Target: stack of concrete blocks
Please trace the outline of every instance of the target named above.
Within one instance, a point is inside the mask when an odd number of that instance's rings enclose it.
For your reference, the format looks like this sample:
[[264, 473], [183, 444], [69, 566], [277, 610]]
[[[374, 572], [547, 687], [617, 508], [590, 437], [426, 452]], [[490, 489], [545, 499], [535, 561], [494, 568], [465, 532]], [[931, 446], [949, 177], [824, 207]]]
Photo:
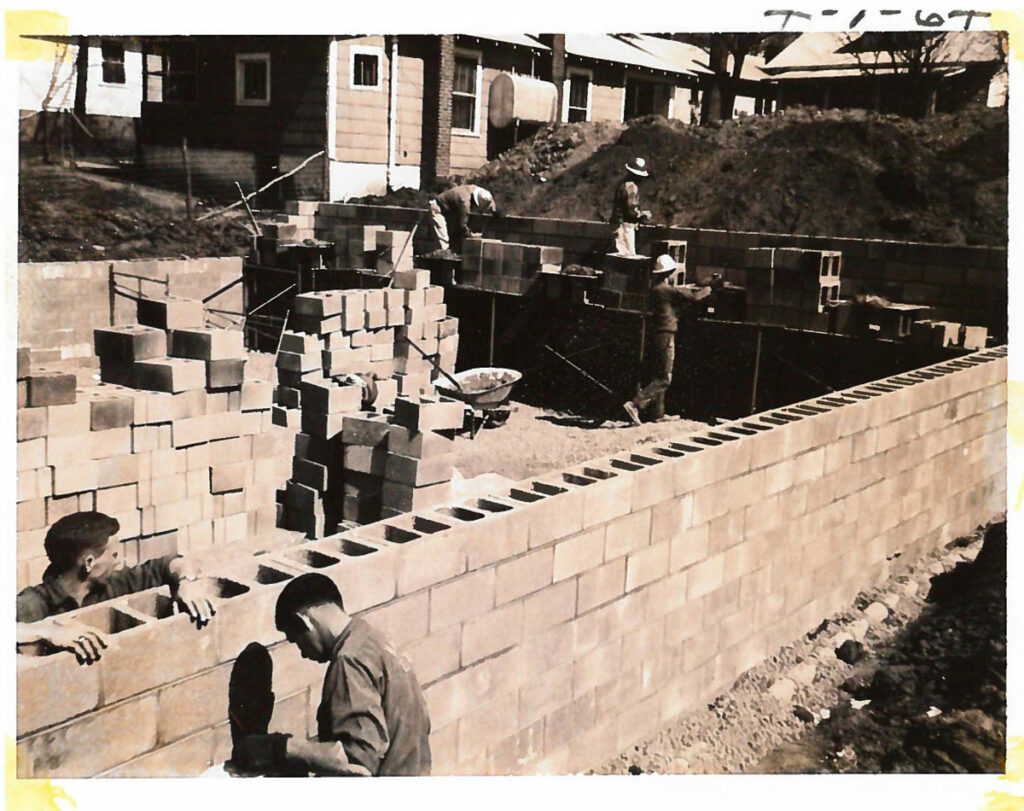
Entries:
[[909, 333], [911, 341], [917, 344], [944, 347], [960, 347], [973, 351], [985, 348], [988, 336], [987, 327], [962, 325], [956, 322], [923, 319], [914, 322]]
[[675, 285], [681, 285], [686, 283], [687, 242], [683, 240], [671, 240], [666, 239], [653, 241], [648, 252], [655, 258], [668, 254], [675, 262], [677, 267], [671, 277], [671, 283]]
[[274, 222], [263, 226], [262, 230], [265, 236], [269, 236], [284, 240], [292, 240], [299, 242], [317, 237], [315, 230], [315, 219], [318, 203], [314, 201], [289, 201], [286, 205], [285, 213], [276, 216]]
[[[418, 402], [421, 395], [433, 396], [433, 365], [418, 351], [436, 357], [439, 367], [453, 373], [458, 349], [458, 320], [447, 316], [443, 288], [429, 284], [429, 270], [393, 270], [390, 288], [326, 291], [296, 295], [291, 325], [302, 332], [284, 332], [277, 362], [279, 374], [275, 420], [302, 429], [296, 442], [293, 476], [279, 496], [281, 526], [321, 538], [342, 521], [366, 523], [380, 519], [384, 502], [387, 444], [390, 424], [381, 412], [401, 409], [400, 402]], [[411, 497], [402, 487], [425, 487], [424, 479], [437, 476], [438, 465], [421, 471], [398, 460], [390, 503], [399, 506]], [[361, 411], [362, 387], [337, 384], [334, 378], [350, 374], [374, 374], [377, 393], [373, 412]], [[462, 405], [457, 402], [458, 414], [457, 428], [462, 426]]]
[[602, 284], [597, 301], [607, 307], [640, 312], [646, 311], [648, 303], [648, 293], [652, 287], [654, 259], [648, 256], [611, 253], [604, 256]]
[[454, 431], [463, 428], [465, 408], [461, 402], [442, 397], [400, 398], [395, 403], [394, 413], [387, 437], [382, 496], [382, 517], [388, 517], [445, 503], [450, 497], [450, 487], [454, 466]]
[[565, 258], [561, 248], [503, 241], [495, 239], [482, 239], [472, 238], [464, 240], [462, 248], [462, 265], [459, 279], [460, 285], [494, 291], [521, 295], [528, 290], [542, 270], [560, 269]]
[[841, 262], [841, 252], [790, 248], [747, 248], [745, 254], [746, 318], [752, 322], [823, 331], [828, 330], [827, 308], [839, 301]]
[[288, 476], [290, 434], [272, 429], [270, 417], [272, 382], [242, 378], [246, 361], [240, 332], [182, 325], [196, 320], [181, 315], [190, 309], [172, 301], [163, 306], [139, 304], [143, 318], [171, 325], [169, 329], [139, 325], [96, 329], [94, 338], [103, 382], [73, 387], [74, 378], [26, 374], [26, 406], [18, 410], [18, 586], [38, 581], [47, 562], [42, 545], [46, 529], [62, 516], [80, 510], [99, 510], [118, 518], [124, 557], [130, 564], [167, 553], [233, 544], [248, 546], [276, 530], [275, 488]]

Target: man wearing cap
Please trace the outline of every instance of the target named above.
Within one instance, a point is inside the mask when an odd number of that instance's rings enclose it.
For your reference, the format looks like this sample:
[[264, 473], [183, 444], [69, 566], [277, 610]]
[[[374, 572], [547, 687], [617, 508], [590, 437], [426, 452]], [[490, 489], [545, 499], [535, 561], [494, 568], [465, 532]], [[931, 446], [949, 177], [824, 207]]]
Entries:
[[342, 596], [335, 582], [321, 573], [307, 573], [294, 578], [282, 590], [275, 607], [275, 625], [306, 659], [328, 665], [317, 712], [317, 741], [308, 741], [305, 736], [280, 733], [246, 735], [235, 743], [231, 765], [248, 772], [264, 773], [298, 770], [326, 776], [417, 776], [431, 773], [430, 724], [425, 698], [409, 662], [394, 650], [392, 644], [364, 620], [350, 616], [345, 610]]
[[650, 219], [652, 213], [639, 208], [639, 195], [638, 180], [649, 176], [645, 160], [638, 157], [629, 161], [625, 166], [627, 173], [615, 188], [610, 222], [615, 229], [613, 235], [616, 253], [631, 256], [636, 255], [635, 237], [637, 223]]
[[120, 530], [119, 521], [100, 512], [78, 512], [62, 517], [50, 527], [44, 540], [44, 548], [50, 562], [39, 585], [27, 587], [16, 596], [17, 645], [68, 650], [74, 653], [81, 663], [90, 663], [101, 658], [101, 649], [107, 647], [105, 638], [99, 632], [74, 630], [48, 620], [53, 616], [88, 605], [157, 586], [168, 585], [176, 601], [199, 626], [205, 625], [216, 611], [196, 581], [198, 574], [193, 563], [180, 556], [171, 555], [147, 561], [138, 566], [123, 568], [118, 543], [112, 539]]
[[640, 412], [648, 408], [651, 421], [661, 420], [665, 417], [664, 404], [665, 393], [671, 384], [675, 351], [675, 338], [678, 325], [678, 309], [703, 300], [722, 284], [717, 277], [697, 291], [670, 285], [669, 281], [677, 266], [670, 255], [661, 255], [656, 261], [654, 269], [654, 283], [649, 293], [647, 320], [649, 359], [652, 375], [650, 382], [631, 400], [622, 405], [632, 425], [641, 425]]
[[497, 209], [493, 196], [486, 188], [466, 183], [447, 190], [430, 201], [433, 230], [440, 247], [439, 252], [451, 251], [457, 254], [461, 252], [462, 242], [466, 237], [478, 236], [469, 231], [468, 223], [470, 212], [497, 215]]

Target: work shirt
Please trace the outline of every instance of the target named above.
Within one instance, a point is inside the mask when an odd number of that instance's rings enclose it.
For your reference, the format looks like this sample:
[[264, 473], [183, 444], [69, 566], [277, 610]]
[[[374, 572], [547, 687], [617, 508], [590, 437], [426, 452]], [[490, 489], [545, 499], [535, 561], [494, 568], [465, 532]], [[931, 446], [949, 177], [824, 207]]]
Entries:
[[[437, 204], [452, 228], [457, 231], [456, 236], [467, 233], [470, 212], [480, 210], [473, 200], [473, 194], [478, 187], [471, 184], [452, 187], [436, 197]], [[494, 210], [490, 207], [489, 212]]]
[[636, 183], [628, 179], [624, 179], [615, 187], [613, 201], [611, 218], [610, 222], [614, 225], [622, 223], [636, 223], [640, 222], [639, 191]]
[[162, 585], [175, 585], [177, 580], [170, 571], [170, 564], [178, 555], [169, 555], [147, 561], [139, 566], [125, 567], [97, 580], [83, 599], [81, 605], [62, 588], [50, 569], [45, 570], [41, 584], [27, 587], [17, 595], [16, 620], [20, 622], [35, 622], [51, 616], [124, 595]]
[[678, 326], [678, 319], [677, 308], [702, 300], [708, 293], [695, 293], [686, 288], [675, 287], [662, 282], [653, 286], [649, 294], [648, 308], [649, 326], [653, 332], [676, 333]]
[[431, 767], [429, 744], [430, 724], [425, 701], [417, 680], [408, 661], [394, 651], [390, 644], [362, 619], [353, 618], [335, 644], [323, 685], [322, 700], [317, 712], [318, 735], [319, 741], [340, 741], [350, 762], [365, 766], [373, 776], [428, 775]]

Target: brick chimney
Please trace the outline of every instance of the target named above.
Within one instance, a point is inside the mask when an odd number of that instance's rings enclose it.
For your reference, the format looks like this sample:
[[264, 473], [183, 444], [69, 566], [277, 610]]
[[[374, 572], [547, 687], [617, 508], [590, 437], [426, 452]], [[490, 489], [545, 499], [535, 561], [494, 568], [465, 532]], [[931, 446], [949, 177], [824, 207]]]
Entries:
[[424, 63], [424, 82], [421, 181], [421, 188], [430, 189], [436, 181], [450, 176], [452, 110], [451, 99], [454, 70], [454, 35], [440, 35], [435, 37]]

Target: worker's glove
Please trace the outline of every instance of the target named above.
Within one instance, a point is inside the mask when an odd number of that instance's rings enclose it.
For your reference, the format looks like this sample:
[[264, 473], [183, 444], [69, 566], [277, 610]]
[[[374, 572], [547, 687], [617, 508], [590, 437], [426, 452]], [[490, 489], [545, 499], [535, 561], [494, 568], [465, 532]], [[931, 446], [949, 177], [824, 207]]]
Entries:
[[724, 285], [724, 281], [721, 275], [716, 273], [711, 278], [707, 285], [714, 291], [721, 289]]
[[652, 213], [648, 210], [642, 210], [639, 214], [639, 218], [643, 221], [649, 221], [652, 217]]
[[232, 756], [233, 765], [248, 771], [261, 773], [280, 768], [285, 764], [286, 758], [287, 742], [291, 735], [282, 733], [246, 735], [234, 745]]
[[468, 231], [465, 236], [465, 238], [470, 239], [482, 239], [482, 233], [472, 232], [473, 231]]

